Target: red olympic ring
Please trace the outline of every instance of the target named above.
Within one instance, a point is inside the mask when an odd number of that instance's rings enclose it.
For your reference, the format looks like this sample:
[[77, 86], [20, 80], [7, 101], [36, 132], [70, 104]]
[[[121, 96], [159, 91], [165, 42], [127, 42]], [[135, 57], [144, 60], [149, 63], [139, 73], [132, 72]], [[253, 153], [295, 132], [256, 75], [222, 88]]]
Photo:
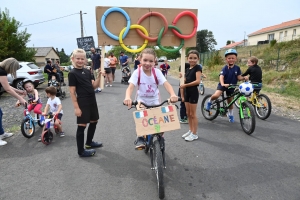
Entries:
[[189, 35], [184, 35], [180, 34], [177, 30], [173, 29], [172, 30], [173, 33], [178, 37], [182, 39], [188, 39], [192, 38], [195, 34], [197, 30], [198, 22], [197, 17], [193, 12], [189, 11], [184, 11], [182, 12], [177, 15], [172, 23], [173, 26], [176, 26], [176, 24], [181, 17], [187, 15], [193, 18], [194, 22], [194, 28], [191, 34]]
[[[163, 21], [164, 25], [164, 31], [162, 35], [164, 36], [167, 33], [168, 29], [168, 23], [166, 18], [161, 13], [157, 12], [152, 12], [152, 11], [144, 15], [138, 20], [137, 24], [140, 25], [141, 22], [145, 19], [150, 16], [156, 16], [160, 17]], [[137, 33], [144, 39], [146, 39], [152, 42], [157, 41], [158, 37], [159, 36], [155, 37], [149, 37], [142, 33], [142, 31], [138, 29], [136, 29]]]

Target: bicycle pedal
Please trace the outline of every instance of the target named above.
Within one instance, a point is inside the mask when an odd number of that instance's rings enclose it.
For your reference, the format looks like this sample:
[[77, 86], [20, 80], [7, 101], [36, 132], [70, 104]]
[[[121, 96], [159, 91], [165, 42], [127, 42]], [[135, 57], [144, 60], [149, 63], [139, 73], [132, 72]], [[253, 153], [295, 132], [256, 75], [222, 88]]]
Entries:
[[142, 150], [146, 148], [144, 147], [139, 147], [134, 149], [138, 150]]

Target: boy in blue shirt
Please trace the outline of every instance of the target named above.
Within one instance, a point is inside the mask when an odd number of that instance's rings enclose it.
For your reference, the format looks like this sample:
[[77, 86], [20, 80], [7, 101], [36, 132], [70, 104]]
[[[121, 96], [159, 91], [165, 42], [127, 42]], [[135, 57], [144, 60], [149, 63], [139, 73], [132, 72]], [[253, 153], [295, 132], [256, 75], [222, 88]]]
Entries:
[[[237, 51], [234, 49], [227, 49], [225, 53], [225, 58], [227, 65], [224, 66], [221, 71], [219, 77], [219, 83], [216, 91], [211, 97], [208, 101], [207, 105], [206, 106], [206, 110], [210, 111], [211, 104], [212, 102], [220, 97], [224, 91], [226, 91], [226, 95], [229, 96], [234, 93], [234, 89], [228, 89], [229, 85], [232, 84], [237, 84], [238, 80], [245, 80], [245, 78], [241, 75], [241, 71], [239, 66], [235, 65], [235, 63], [237, 60]], [[233, 109], [233, 105], [231, 105], [228, 111], [229, 122], [234, 122]], [[233, 97], [227, 99], [228, 103], [232, 101]]]

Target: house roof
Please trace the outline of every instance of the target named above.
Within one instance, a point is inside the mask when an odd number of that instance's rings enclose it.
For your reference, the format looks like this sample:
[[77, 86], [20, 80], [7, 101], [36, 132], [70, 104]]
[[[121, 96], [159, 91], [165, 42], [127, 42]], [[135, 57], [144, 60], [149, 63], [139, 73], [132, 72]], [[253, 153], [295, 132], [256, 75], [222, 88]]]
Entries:
[[229, 44], [229, 45], [219, 48], [221, 49], [228, 49], [233, 48], [245, 42], [244, 41], [243, 39], [242, 41]]
[[248, 36], [252, 36], [260, 34], [274, 31], [279, 30], [286, 28], [297, 26], [300, 26], [300, 18], [297, 19], [285, 22], [283, 22], [280, 24], [279, 24], [272, 26], [264, 28], [263, 28], [248, 35]]
[[35, 55], [36, 57], [40, 56], [43, 57], [47, 56], [52, 49], [53, 49], [56, 54], [58, 55], [56, 51], [55, 51], [53, 47], [34, 47], [36, 51], [37, 51]]

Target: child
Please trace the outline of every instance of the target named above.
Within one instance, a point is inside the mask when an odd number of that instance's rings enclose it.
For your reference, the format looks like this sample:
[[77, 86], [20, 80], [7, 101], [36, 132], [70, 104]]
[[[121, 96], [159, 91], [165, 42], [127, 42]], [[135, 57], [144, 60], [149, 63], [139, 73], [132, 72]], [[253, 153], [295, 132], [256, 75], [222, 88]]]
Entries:
[[[50, 113], [51, 111], [53, 115], [57, 115], [57, 117], [55, 121], [54, 120], [54, 125], [57, 126], [58, 129], [60, 134], [60, 137], [64, 137], [65, 135], [63, 131], [62, 130], [61, 121], [63, 114], [62, 105], [60, 99], [57, 97], [56, 96], [57, 91], [55, 87], [51, 86], [45, 89], [46, 94], [48, 98], [46, 106], [42, 115], [47, 115], [50, 108]], [[41, 141], [40, 137], [38, 141]]]
[[187, 141], [192, 141], [198, 139], [197, 131], [198, 125], [198, 119], [196, 113], [198, 100], [199, 96], [198, 89], [198, 85], [200, 84], [201, 72], [202, 71], [201, 67], [197, 63], [199, 60], [199, 55], [198, 51], [194, 50], [190, 50], [187, 55], [188, 63], [185, 74], [185, 79], [184, 84], [180, 85], [181, 93], [181, 97], [182, 99], [185, 103], [186, 110], [188, 118], [189, 127], [189, 131], [183, 135], [181, 136]]
[[[245, 80], [245, 78], [241, 76], [241, 71], [239, 66], [235, 65], [235, 63], [237, 60], [237, 51], [234, 49], [227, 49], [225, 53], [225, 58], [227, 65], [225, 65], [222, 69], [220, 73], [219, 80], [220, 81], [215, 92], [208, 101], [207, 105], [206, 106], [206, 110], [210, 111], [211, 104], [214, 100], [218, 99], [224, 91], [226, 91], [226, 95], [229, 96], [234, 93], [234, 89], [228, 89], [229, 85], [232, 84], [237, 84], [238, 80]], [[233, 109], [233, 105], [231, 105], [228, 111], [229, 122], [233, 123], [234, 122]], [[228, 103], [232, 101], [233, 97], [227, 99]]]
[[[42, 103], [39, 97], [38, 91], [35, 88], [34, 90], [34, 85], [32, 81], [28, 79], [24, 79], [22, 85], [26, 92], [30, 102], [32, 102], [27, 106], [29, 113], [32, 109], [34, 112], [34, 113], [39, 114], [41, 117], [42, 113], [41, 111], [42, 105]], [[19, 99], [16, 103], [16, 106], [20, 105], [19, 104]], [[26, 112], [24, 110], [24, 116], [26, 116]]]
[[[260, 91], [262, 86], [262, 72], [261, 67], [257, 66], [258, 60], [256, 57], [253, 56], [249, 58], [247, 64], [249, 67], [246, 71], [246, 72], [242, 74], [246, 81], [250, 80], [252, 83], [256, 83], [258, 85], [253, 87], [257, 87], [253, 89], [258, 95]], [[250, 76], [248, 79], [247, 75], [251, 75]]]
[[162, 63], [160, 66], [160, 67], [163, 74], [167, 79], [167, 75], [169, 68], [170, 70], [170, 65], [168, 64], [168, 60], [165, 60], [163, 65]]
[[[151, 48], [146, 48], [141, 52], [140, 57], [140, 61], [141, 65], [138, 69], [134, 71], [129, 81], [129, 85], [126, 91], [125, 99], [124, 100], [124, 104], [131, 108], [132, 103], [131, 96], [135, 86], [139, 87], [138, 88], [137, 93], [137, 101], [141, 101], [148, 105], [156, 105], [160, 103], [159, 98], [160, 100], [158, 85], [163, 85], [170, 95], [171, 102], [175, 102], [179, 100], [175, 93], [171, 85], [167, 81], [159, 69], [154, 68], [155, 63], [156, 55], [155, 51]], [[144, 137], [138, 137], [136, 141], [136, 148], [144, 148], [145, 146], [144, 142]], [[138, 82], [140, 78], [140, 85]], [[158, 83], [156, 83], [156, 78]], [[140, 77], [139, 76], [140, 73]]]
[[[77, 131], [76, 135], [78, 154], [81, 157], [87, 157], [92, 156], [97, 152], [93, 148], [102, 147], [102, 143], [95, 142], [93, 139], [99, 117], [98, 108], [96, 98], [94, 91], [99, 86], [100, 82], [100, 69], [94, 69], [98, 71], [97, 72], [94, 81], [92, 77], [90, 70], [83, 68], [85, 63], [86, 56], [86, 52], [82, 49], [75, 49], [72, 54], [71, 59], [74, 67], [68, 74], [70, 94], [77, 118]], [[87, 138], [84, 150], [84, 131], [87, 125], [89, 123], [87, 134]]]
[[56, 76], [52, 75], [52, 77], [50, 81], [49, 79], [48, 86], [59, 87], [60, 84], [59, 83], [56, 78]]
[[110, 61], [109, 57], [105, 55], [104, 62], [105, 77], [106, 85], [104, 86], [108, 87], [108, 86], [112, 87], [112, 69], [110, 67]]

